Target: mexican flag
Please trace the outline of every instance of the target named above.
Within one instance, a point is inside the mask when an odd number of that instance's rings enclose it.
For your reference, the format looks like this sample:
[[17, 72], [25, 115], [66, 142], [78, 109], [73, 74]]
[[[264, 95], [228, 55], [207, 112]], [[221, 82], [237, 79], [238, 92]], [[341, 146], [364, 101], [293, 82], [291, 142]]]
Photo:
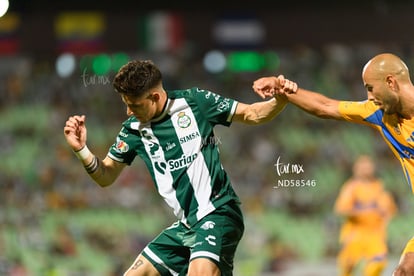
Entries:
[[158, 52], [178, 50], [182, 45], [183, 41], [183, 24], [181, 16], [179, 14], [170, 12], [154, 12], [139, 19], [138, 36], [139, 40], [138, 43], [139, 47], [145, 50]]

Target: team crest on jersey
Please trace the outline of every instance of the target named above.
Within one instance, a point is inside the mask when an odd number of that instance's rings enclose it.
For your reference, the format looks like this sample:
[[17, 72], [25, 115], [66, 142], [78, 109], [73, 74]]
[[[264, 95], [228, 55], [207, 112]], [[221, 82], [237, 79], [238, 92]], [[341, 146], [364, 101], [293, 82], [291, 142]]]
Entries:
[[408, 139], [405, 140], [408, 142], [414, 142], [414, 133], [413, 131]]
[[129, 146], [126, 142], [122, 140], [118, 140], [116, 144], [115, 149], [117, 152], [122, 153], [127, 152], [129, 150]]
[[206, 230], [213, 229], [215, 226], [215, 222], [211, 221], [206, 221], [200, 228], [204, 230]]
[[177, 124], [182, 128], [186, 128], [191, 125], [191, 120], [189, 116], [184, 113], [186, 112], [180, 112], [178, 115]]
[[226, 98], [221, 102], [219, 103], [217, 107], [217, 111], [222, 112], [229, 109], [230, 105], [229, 100], [230, 99]]

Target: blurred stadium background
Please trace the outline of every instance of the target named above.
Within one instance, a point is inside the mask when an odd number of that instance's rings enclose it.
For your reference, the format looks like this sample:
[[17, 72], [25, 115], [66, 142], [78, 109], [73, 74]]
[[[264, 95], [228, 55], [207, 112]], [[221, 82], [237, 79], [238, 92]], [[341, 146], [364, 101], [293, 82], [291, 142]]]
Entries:
[[[252, 81], [261, 76], [283, 74], [301, 85], [339, 99], [365, 99], [365, 91], [361, 81], [361, 68], [370, 57], [384, 51], [399, 54], [414, 71], [414, 39], [409, 30], [414, 24], [414, 5], [407, 1], [368, 1], [356, 4], [341, 2], [284, 3], [280, 4], [262, 1], [217, 4], [209, 0], [208, 5], [182, 1], [161, 5], [123, 1], [10, 1], [9, 9], [0, 21], [0, 275], [120, 275], [146, 243], [174, 220], [154, 190], [142, 161], [137, 160], [112, 187], [101, 189], [90, 180], [64, 141], [63, 126], [68, 115], [79, 113], [87, 115], [89, 146], [102, 158], [126, 117], [124, 107], [111, 85], [112, 76], [122, 64], [131, 59], [153, 59], [164, 73], [167, 89], [184, 88], [195, 86], [211, 90], [244, 102], [260, 100], [251, 90]], [[246, 220], [246, 231], [236, 258], [235, 276], [270, 275], [332, 276], [336, 273], [334, 260], [338, 248], [337, 239], [340, 219], [333, 214], [332, 207], [340, 186], [349, 175], [352, 161], [361, 152], [375, 157], [380, 175], [399, 203], [400, 212], [389, 226], [390, 270], [398, 258], [403, 246], [413, 233], [410, 212], [414, 208], [411, 194], [398, 163], [378, 134], [364, 127], [340, 122], [322, 120], [309, 116], [291, 105], [274, 122], [258, 127], [234, 126], [216, 129], [223, 162], [243, 203]], [[277, 161], [302, 167], [304, 172], [278, 174], [275, 165]], [[304, 181], [313, 185], [300, 187], [278, 187], [279, 183], [291, 179]]]

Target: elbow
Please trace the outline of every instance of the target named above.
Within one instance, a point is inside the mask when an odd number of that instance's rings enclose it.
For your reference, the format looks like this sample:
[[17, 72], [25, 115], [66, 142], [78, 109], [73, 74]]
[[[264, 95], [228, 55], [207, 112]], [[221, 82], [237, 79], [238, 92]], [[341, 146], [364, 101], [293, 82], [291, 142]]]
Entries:
[[263, 124], [264, 123], [268, 121], [266, 118], [261, 118], [256, 116], [252, 116], [246, 115], [244, 118], [243, 122], [248, 125], [253, 125], [251, 126]]
[[96, 183], [97, 184], [102, 188], [104, 188], [110, 186], [114, 183], [114, 180], [112, 179], [106, 179], [102, 177], [100, 178], [95, 178], [94, 180]]
[[275, 118], [280, 112], [282, 110], [276, 110], [271, 112], [263, 113], [259, 112], [256, 110], [251, 110], [250, 112], [246, 113], [244, 117], [243, 116], [243, 121], [245, 124], [252, 125], [258, 125], [263, 124], [269, 122]]
[[338, 115], [333, 112], [329, 111], [331, 110], [322, 109], [319, 109], [309, 112], [313, 115], [319, 118], [324, 119], [339, 119]]
[[324, 112], [314, 112], [316, 113], [312, 113], [317, 117], [323, 119], [331, 119], [332, 117], [328, 114]]
[[98, 184], [101, 188], [105, 188], [112, 185], [112, 182], [106, 182], [104, 183], [98, 183]]

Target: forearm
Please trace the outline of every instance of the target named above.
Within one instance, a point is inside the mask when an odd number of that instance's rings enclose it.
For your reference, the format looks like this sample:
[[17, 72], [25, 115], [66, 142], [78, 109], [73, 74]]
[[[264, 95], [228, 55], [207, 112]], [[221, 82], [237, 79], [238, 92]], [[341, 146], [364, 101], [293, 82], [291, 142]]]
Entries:
[[83, 165], [85, 170], [88, 174], [99, 186], [104, 187], [111, 185], [119, 175], [120, 170], [116, 170], [116, 168], [108, 164], [107, 160], [101, 160], [95, 155], [85, 146], [81, 151], [75, 152], [76, 155]]
[[297, 106], [303, 110], [313, 115], [321, 118], [332, 119], [341, 119], [341, 117], [338, 109], [339, 101], [327, 97], [319, 93], [299, 88], [295, 93], [286, 94], [288, 101]]
[[244, 113], [241, 121], [247, 124], [254, 125], [262, 124], [270, 121], [276, 117], [285, 107], [288, 102], [284, 96], [278, 96], [267, 101], [252, 103], [254, 104], [247, 105], [246, 109]]

